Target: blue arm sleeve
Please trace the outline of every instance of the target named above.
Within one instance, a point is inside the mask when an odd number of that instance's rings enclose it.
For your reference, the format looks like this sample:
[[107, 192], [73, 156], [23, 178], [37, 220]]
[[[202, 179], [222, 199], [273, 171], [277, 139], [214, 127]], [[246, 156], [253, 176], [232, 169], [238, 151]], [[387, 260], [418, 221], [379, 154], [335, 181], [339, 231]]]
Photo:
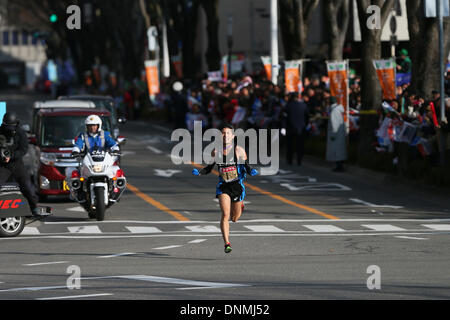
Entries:
[[105, 131], [105, 146], [106, 148], [110, 148], [114, 147], [118, 145], [118, 143], [114, 140], [109, 132]]
[[75, 147], [77, 147], [81, 150], [79, 151], [83, 151], [84, 145], [84, 141], [83, 136], [81, 133], [76, 140]]

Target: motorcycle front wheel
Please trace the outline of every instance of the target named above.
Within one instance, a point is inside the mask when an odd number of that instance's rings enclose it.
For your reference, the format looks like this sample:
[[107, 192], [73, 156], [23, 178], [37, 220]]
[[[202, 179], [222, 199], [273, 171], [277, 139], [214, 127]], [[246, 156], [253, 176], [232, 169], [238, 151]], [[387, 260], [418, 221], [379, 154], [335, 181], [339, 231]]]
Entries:
[[95, 216], [98, 222], [99, 221], [104, 221], [105, 219], [105, 213], [106, 209], [104, 192], [104, 188], [102, 187], [97, 187], [94, 189], [96, 200], [96, 212]]
[[11, 218], [4, 218], [0, 219], [0, 237], [15, 237], [19, 235], [23, 230], [25, 226], [25, 217], [13, 217]]

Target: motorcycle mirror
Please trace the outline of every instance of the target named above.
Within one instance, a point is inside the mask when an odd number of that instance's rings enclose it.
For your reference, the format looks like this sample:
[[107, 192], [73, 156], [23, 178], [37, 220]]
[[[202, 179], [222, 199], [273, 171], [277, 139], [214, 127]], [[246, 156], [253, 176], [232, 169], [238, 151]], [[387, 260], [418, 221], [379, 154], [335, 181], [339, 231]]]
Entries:
[[118, 117], [117, 120], [119, 124], [125, 124], [127, 121], [127, 119], [123, 117]]
[[125, 145], [127, 141], [125, 137], [121, 136], [119, 136], [117, 140], [119, 145], [119, 146], [123, 146]]

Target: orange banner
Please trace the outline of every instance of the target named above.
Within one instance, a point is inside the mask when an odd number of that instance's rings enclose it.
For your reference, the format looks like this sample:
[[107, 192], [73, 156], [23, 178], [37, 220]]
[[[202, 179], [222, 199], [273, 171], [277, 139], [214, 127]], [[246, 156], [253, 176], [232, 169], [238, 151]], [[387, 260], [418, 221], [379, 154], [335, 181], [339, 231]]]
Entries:
[[301, 74], [300, 69], [302, 65], [302, 61], [300, 60], [296, 60], [298, 61], [286, 61], [285, 64], [285, 80], [286, 92], [289, 93], [296, 92], [300, 93], [301, 89]]
[[270, 82], [272, 79], [272, 68], [271, 57], [261, 57], [266, 73], [267, 77], [267, 78]]
[[183, 77], [183, 69], [182, 58], [179, 54], [179, 56], [173, 56], [172, 59], [173, 64], [175, 72], [176, 72], [176, 77], [177, 75], [178, 79], [182, 79]]
[[154, 96], [158, 94], [160, 91], [159, 77], [158, 66], [158, 61], [155, 60], [145, 61], [146, 75], [148, 87], [148, 88], [150, 96]]
[[348, 83], [347, 66], [347, 62], [338, 62], [336, 63], [328, 63], [328, 72], [330, 80], [330, 90], [331, 96], [333, 96], [337, 99], [338, 103], [342, 105], [346, 109], [348, 105]]
[[373, 62], [377, 73], [383, 93], [383, 100], [396, 100], [396, 82], [395, 63], [391, 60], [376, 60]]

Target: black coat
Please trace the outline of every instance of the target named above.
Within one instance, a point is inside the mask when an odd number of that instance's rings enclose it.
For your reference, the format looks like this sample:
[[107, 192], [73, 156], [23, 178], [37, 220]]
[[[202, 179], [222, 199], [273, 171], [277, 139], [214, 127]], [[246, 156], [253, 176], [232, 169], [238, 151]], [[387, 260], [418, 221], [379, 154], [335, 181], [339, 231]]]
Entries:
[[288, 135], [300, 135], [304, 133], [309, 123], [309, 111], [307, 105], [302, 101], [290, 101], [286, 106], [286, 115], [287, 113], [286, 122], [286, 129]]
[[[13, 138], [14, 141], [12, 153], [11, 162], [14, 162], [22, 159], [26, 154], [28, 150], [29, 145], [27, 136], [25, 132], [19, 127], [18, 127], [16, 131], [16, 133]], [[8, 140], [11, 138], [7, 131], [3, 128], [5, 127], [0, 127], [0, 135], [4, 135]]]

